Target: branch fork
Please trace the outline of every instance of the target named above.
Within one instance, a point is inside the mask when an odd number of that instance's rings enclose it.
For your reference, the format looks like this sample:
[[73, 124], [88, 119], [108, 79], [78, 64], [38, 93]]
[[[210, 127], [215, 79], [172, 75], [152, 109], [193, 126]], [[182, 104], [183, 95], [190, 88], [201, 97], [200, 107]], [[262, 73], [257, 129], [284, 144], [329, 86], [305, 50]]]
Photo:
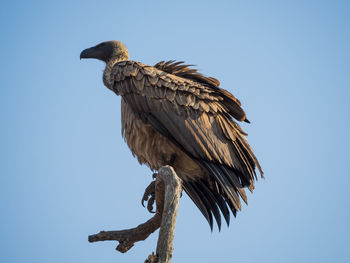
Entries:
[[97, 234], [91, 235], [88, 237], [89, 242], [93, 242], [111, 240], [115, 240], [119, 242], [119, 246], [115, 249], [123, 253], [127, 252], [134, 244], [136, 242], [144, 240], [151, 234], [159, 228], [160, 228], [156, 252], [155, 256], [153, 252], [145, 262], [149, 263], [153, 262], [162, 263], [169, 263], [171, 259], [173, 250], [173, 241], [178, 205], [178, 201], [180, 197], [182, 189], [181, 179], [176, 174], [174, 170], [171, 166], [164, 166], [159, 169], [157, 178], [155, 182], [155, 191], [156, 211], [154, 216], [144, 223], [137, 226], [137, 227], [125, 230], [113, 231], [102, 231]]

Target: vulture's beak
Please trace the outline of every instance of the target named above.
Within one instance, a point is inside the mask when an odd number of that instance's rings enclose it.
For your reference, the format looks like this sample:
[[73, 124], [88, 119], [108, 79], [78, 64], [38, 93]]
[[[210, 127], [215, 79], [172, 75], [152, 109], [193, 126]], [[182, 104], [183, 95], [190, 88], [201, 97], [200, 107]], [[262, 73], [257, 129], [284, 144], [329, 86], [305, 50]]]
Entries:
[[80, 59], [93, 58], [99, 58], [101, 52], [99, 52], [101, 51], [97, 49], [94, 47], [90, 47], [92, 48], [88, 48], [84, 50], [80, 53]]

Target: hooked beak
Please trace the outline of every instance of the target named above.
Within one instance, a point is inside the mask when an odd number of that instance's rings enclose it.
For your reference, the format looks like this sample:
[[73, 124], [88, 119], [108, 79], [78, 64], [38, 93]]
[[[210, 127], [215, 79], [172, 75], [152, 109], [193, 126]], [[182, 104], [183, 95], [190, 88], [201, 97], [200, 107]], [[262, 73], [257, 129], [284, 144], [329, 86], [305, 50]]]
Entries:
[[92, 48], [88, 48], [84, 50], [80, 53], [80, 59], [93, 58], [98, 58], [99, 52], [94, 48], [96, 47], [90, 47]]

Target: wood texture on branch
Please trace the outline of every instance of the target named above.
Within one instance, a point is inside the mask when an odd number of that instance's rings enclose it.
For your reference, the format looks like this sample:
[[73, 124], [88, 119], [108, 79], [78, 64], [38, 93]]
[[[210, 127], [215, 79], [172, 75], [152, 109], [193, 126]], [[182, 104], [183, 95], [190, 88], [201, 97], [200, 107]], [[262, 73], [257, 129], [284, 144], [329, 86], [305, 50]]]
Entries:
[[164, 206], [161, 223], [156, 252], [158, 260], [158, 263], [168, 263], [171, 261], [173, 250], [173, 243], [176, 220], [178, 207], [178, 203], [181, 193], [182, 189], [181, 180], [176, 174], [174, 170], [171, 166], [166, 166], [160, 168], [158, 176], [160, 180], [164, 182], [165, 186]]

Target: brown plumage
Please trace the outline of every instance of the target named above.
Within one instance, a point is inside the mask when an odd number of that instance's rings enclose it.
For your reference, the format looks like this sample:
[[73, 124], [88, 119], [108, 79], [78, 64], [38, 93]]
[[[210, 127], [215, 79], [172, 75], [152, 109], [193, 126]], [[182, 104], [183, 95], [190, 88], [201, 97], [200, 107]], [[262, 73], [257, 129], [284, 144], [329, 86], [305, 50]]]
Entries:
[[236, 216], [237, 211], [241, 209], [240, 197], [247, 204], [247, 198], [244, 188], [254, 189], [253, 181], [257, 178], [255, 167], [264, 175], [251, 148], [246, 140], [246, 134], [234, 120], [249, 122], [239, 100], [227, 91], [219, 87], [220, 82], [214, 78], [204, 76], [181, 62], [170, 61], [166, 62], [162, 61], [152, 67], [138, 62], [129, 60], [127, 50], [121, 42], [115, 41], [108, 41], [86, 50], [81, 53], [81, 58], [97, 58], [107, 63], [103, 78], [105, 85], [111, 90], [122, 97], [122, 134], [133, 154], [140, 163], [148, 165], [152, 170], [156, 170], [165, 165], [172, 165], [183, 182], [184, 189], [200, 210], [207, 220], [212, 228], [214, 216], [220, 230], [221, 224], [220, 210], [228, 225], [230, 220], [229, 209]]

